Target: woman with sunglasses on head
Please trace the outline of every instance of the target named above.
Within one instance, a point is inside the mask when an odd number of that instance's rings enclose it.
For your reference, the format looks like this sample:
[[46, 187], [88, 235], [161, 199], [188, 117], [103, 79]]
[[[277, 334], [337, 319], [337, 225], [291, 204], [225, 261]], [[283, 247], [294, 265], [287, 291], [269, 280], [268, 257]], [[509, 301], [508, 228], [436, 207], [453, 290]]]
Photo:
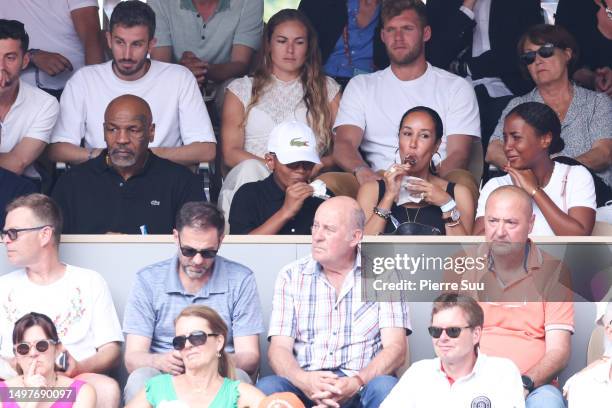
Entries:
[[272, 172], [266, 167], [264, 158], [270, 133], [275, 126], [283, 122], [296, 120], [309, 125], [317, 135], [317, 147], [323, 162], [315, 167], [313, 176], [319, 173], [321, 169], [333, 167], [331, 155], [332, 127], [340, 99], [340, 86], [323, 72], [316, 32], [305, 15], [298, 10], [284, 9], [272, 16], [266, 25], [262, 52], [263, 56], [253, 76], [236, 79], [228, 85], [224, 103], [221, 134], [224, 164], [232, 169], [225, 178], [219, 197], [219, 205], [228, 215], [234, 194], [245, 183], [263, 180]]
[[[395, 163], [384, 175], [383, 180], [373, 181], [365, 184], [360, 188], [357, 199], [366, 216], [365, 234], [374, 235], [389, 233], [424, 235], [470, 235], [474, 214], [474, 204], [472, 196], [468, 189], [461, 185], [452, 183], [436, 175], [432, 160], [440, 144], [443, 133], [443, 126], [441, 118], [432, 108], [417, 106], [405, 112], [400, 122], [398, 156]], [[409, 201], [404, 200], [405, 195]]]
[[228, 330], [226, 324], [216, 311], [206, 306], [192, 305], [182, 310], [175, 320], [176, 337], [172, 340], [174, 349], [179, 351], [185, 367], [185, 373], [180, 375], [161, 374], [148, 381], [144, 389], [128, 403], [127, 408], [168, 408], [172, 407], [179, 408], [202, 407], [216, 408], [235, 407], [247, 407], [256, 408], [264, 396], [259, 390], [252, 386], [233, 379], [234, 369], [224, 349]]
[[536, 84], [536, 88], [526, 95], [512, 99], [502, 114], [501, 118], [491, 138], [486, 157], [486, 161], [502, 169], [508, 164], [508, 159], [505, 155], [502, 142], [504, 121], [511, 109], [524, 102], [541, 102], [549, 106], [556, 114], [561, 122], [561, 137], [565, 143], [565, 148], [557, 153], [575, 159], [599, 176], [608, 186], [612, 186], [612, 119], [612, 100], [607, 95], [585, 89], [571, 82], [570, 78], [575, 68], [578, 52], [575, 40], [562, 26], [538, 25], [528, 30], [519, 41], [517, 49], [520, 59], [523, 72], [531, 77]]
[[537, 102], [526, 102], [515, 107], [507, 115], [504, 122], [504, 151], [509, 163], [503, 169], [509, 174], [491, 179], [482, 188], [478, 204], [474, 233], [481, 234], [484, 230], [484, 217], [485, 205], [490, 193], [498, 187], [504, 185], [515, 185], [526, 191], [532, 198], [535, 205], [533, 210], [535, 217], [531, 235], [540, 236], [560, 235], [569, 236], [591, 235], [595, 220], [595, 190], [592, 175], [582, 166], [573, 166], [553, 161], [550, 156], [563, 150], [564, 142], [561, 136], [561, 124], [555, 112], [547, 105]]
[[[23, 316], [15, 323], [13, 334], [14, 353], [16, 358], [17, 372], [21, 374], [4, 382], [0, 381], [0, 408], [92, 408], [96, 406], [96, 395], [93, 387], [80, 380], [76, 380], [63, 375], [58, 369], [56, 362], [63, 352], [63, 347], [60, 342], [55, 326], [49, 317], [43, 314], [32, 312]], [[31, 388], [33, 394], [29, 397], [23, 394], [23, 387]]]

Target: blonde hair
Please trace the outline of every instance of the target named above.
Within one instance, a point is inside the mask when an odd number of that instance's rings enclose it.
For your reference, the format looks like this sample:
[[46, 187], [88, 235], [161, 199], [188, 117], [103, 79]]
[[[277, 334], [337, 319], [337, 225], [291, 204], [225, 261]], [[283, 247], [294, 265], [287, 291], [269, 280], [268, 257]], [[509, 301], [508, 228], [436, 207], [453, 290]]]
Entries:
[[271, 81], [272, 69], [272, 64], [270, 52], [272, 35], [277, 26], [288, 21], [296, 21], [300, 23], [306, 28], [308, 48], [305, 62], [301, 69], [300, 79], [304, 92], [303, 101], [306, 107], [308, 124], [313, 130], [317, 137], [317, 150], [321, 156], [331, 152], [332, 138], [332, 121], [328, 98], [327, 79], [322, 69], [321, 58], [316, 32], [305, 15], [296, 9], [283, 9], [270, 18], [265, 28], [263, 48], [263, 58], [254, 74], [250, 101], [245, 110], [245, 118], [240, 126], [245, 127], [250, 110], [257, 104]]
[[192, 305], [183, 309], [175, 319], [174, 323], [176, 324], [181, 317], [197, 317], [206, 320], [212, 332], [217, 333], [223, 336], [223, 346], [219, 352], [220, 354], [218, 368], [218, 373], [223, 377], [234, 379], [236, 378], [234, 367], [225, 351], [225, 348], [227, 340], [228, 328], [224, 321], [216, 311], [208, 306], [198, 305]]

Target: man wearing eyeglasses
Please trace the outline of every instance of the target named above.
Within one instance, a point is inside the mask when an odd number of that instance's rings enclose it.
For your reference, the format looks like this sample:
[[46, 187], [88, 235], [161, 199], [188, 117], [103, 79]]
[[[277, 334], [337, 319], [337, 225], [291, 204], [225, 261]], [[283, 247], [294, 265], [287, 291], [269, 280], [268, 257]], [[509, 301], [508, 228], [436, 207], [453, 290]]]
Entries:
[[525, 406], [520, 374], [514, 363], [510, 359], [488, 356], [478, 350], [484, 320], [483, 309], [470, 297], [453, 293], [439, 295], [433, 304], [431, 325], [428, 329], [437, 358], [422, 360], [411, 365], [382, 404], [380, 408], [417, 408], [454, 406], [471, 407], [509, 407], [516, 408]]
[[369, 302], [361, 299], [361, 258], [358, 247], [363, 235], [365, 216], [355, 199], [347, 197], [334, 197], [322, 204], [317, 210], [312, 227], [312, 254], [284, 267], [278, 275], [275, 286], [272, 315], [270, 321], [268, 358], [275, 375], [260, 379], [256, 386], [267, 395], [279, 392], [293, 392], [308, 406], [377, 408], [397, 382], [394, 374], [407, 358], [406, 336], [411, 333], [408, 305], [403, 302]]
[[232, 201], [229, 218], [230, 234], [273, 235], [309, 235], [315, 212], [321, 203], [333, 193], [329, 191], [315, 192], [313, 185], [309, 184], [314, 166], [321, 163], [317, 149], [317, 140], [312, 130], [306, 124], [294, 121], [280, 123], [272, 130], [268, 142], [268, 152], [265, 156], [265, 164], [273, 173], [261, 181], [244, 184], [236, 193]]
[[62, 263], [59, 259], [58, 248], [62, 225], [62, 217], [59, 207], [51, 198], [41, 194], [32, 194], [17, 199], [8, 205], [5, 225], [0, 235], [6, 248], [8, 261], [21, 269], [0, 277], [0, 355], [13, 363], [13, 352], [12, 335], [15, 322], [25, 314], [33, 311], [46, 314], [53, 319], [61, 341], [67, 351], [68, 366], [64, 374], [90, 383], [96, 390], [98, 408], [117, 407], [120, 401], [120, 391], [116, 381], [103, 374], [118, 364], [120, 359], [120, 344], [124, 340], [114, 305], [107, 285], [101, 275], [94, 271]]
[[224, 320], [228, 327], [228, 334], [226, 350], [236, 366], [239, 380], [250, 382], [249, 375], [256, 373], [259, 363], [259, 335], [264, 330], [262, 314], [254, 274], [244, 266], [217, 255], [224, 236], [225, 221], [222, 212], [213, 205], [202, 202], [189, 202], [184, 205], [176, 216], [176, 228], [173, 232], [178, 251], [175, 257], [147, 267], [138, 273], [125, 309], [123, 327], [126, 337], [125, 361], [127, 370], [130, 374], [124, 392], [125, 402], [129, 402], [144, 386], [147, 380], [162, 372], [176, 375], [184, 373], [184, 366], [179, 354], [180, 345], [173, 345], [174, 330], [174, 320], [184, 307], [194, 304], [206, 305], [214, 309]]
[[123, 95], [111, 100], [106, 109], [104, 119], [104, 136], [107, 147], [99, 156], [71, 168], [58, 181], [51, 195], [61, 207], [64, 215], [64, 234], [97, 234], [112, 233], [135, 234], [170, 234], [173, 228], [175, 215], [186, 201], [206, 200], [201, 180], [185, 167], [158, 156], [147, 147], [156, 134], [150, 107], [144, 99], [133, 95]]
[[532, 200], [525, 191], [515, 186], [503, 186], [495, 189], [486, 202], [484, 221], [486, 239], [490, 249], [487, 270], [483, 278], [491, 285], [495, 284], [499, 298], [493, 298], [480, 303], [485, 315], [480, 350], [489, 355], [509, 358], [517, 365], [522, 375], [526, 407], [564, 407], [564, 401], [555, 379], [568, 363], [571, 345], [571, 336], [574, 330], [574, 311], [571, 292], [564, 286], [552, 286], [553, 290], [542, 293], [541, 301], [533, 297], [533, 289], [539, 287], [543, 279], [548, 284], [552, 277], [556, 283], [559, 275], [548, 275], [549, 272], [563, 269], [561, 264], [536, 247], [528, 238], [534, 223]]

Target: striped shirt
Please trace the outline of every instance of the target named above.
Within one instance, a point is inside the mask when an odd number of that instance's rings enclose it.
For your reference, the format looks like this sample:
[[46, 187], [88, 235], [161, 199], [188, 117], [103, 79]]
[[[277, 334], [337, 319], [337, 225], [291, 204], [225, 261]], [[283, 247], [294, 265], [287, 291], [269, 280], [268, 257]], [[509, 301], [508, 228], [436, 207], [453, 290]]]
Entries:
[[326, 277], [320, 265], [310, 256], [298, 260], [284, 267], [277, 278], [273, 301], [273, 307], [269, 331], [269, 336], [287, 336], [295, 339], [294, 350], [297, 361], [301, 368], [308, 371], [341, 369], [346, 375], [353, 375], [366, 366], [382, 348], [380, 330], [384, 328], [405, 328], [408, 335], [411, 331], [408, 304], [400, 302], [361, 302], [361, 273], [360, 256], [358, 255], [352, 271], [348, 274], [338, 295]]

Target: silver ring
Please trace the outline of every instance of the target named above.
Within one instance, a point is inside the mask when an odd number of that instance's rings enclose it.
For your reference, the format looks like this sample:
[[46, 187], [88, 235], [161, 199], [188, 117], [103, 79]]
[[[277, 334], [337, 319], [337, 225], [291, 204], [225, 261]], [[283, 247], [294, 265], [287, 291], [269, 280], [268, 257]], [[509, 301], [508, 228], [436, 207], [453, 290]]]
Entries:
[[424, 193], [423, 191], [420, 196], [421, 200], [424, 200], [426, 195], [425, 191]]

